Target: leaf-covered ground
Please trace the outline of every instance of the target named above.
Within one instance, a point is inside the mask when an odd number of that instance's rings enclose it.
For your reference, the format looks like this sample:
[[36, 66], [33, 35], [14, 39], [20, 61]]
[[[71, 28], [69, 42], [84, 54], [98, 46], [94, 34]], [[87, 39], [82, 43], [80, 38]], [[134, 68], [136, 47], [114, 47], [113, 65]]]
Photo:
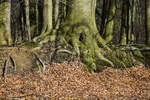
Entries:
[[[102, 72], [92, 74], [90, 73], [82, 67], [82, 63], [77, 59], [73, 62], [64, 62], [60, 64], [61, 63], [46, 64], [46, 71], [43, 73], [27, 71], [21, 72], [9, 73], [6, 78], [4, 83], [4, 79], [1, 75], [0, 78], [0, 100], [25, 100], [26, 97], [27, 99], [28, 100], [38, 100], [68, 100], [69, 97], [72, 100], [126, 100], [149, 100], [150, 98], [150, 69], [144, 67], [142, 64], [136, 67], [129, 68], [123, 69], [115, 69], [108, 67]], [[0, 74], [2, 74], [2, 70], [1, 69]]]

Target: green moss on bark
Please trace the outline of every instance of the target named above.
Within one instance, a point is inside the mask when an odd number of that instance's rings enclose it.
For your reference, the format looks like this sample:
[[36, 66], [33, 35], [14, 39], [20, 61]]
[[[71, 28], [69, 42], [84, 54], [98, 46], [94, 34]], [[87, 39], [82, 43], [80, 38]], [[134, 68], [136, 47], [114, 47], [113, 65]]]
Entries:
[[10, 24], [10, 2], [4, 2], [0, 4], [0, 45], [11, 45], [12, 43], [11, 33]]
[[[107, 59], [100, 53], [100, 49], [98, 45], [99, 43], [106, 47], [105, 42], [98, 33], [95, 21], [95, 10], [96, 0], [67, 0], [67, 2], [71, 2], [73, 6], [69, 6], [65, 21], [61, 26], [60, 31], [59, 29], [57, 40], [59, 40], [58, 44], [59, 46], [59, 42], [69, 46], [70, 47], [72, 47], [72, 51], [76, 53], [76, 55], [80, 56], [81, 59], [85, 65], [85, 67], [89, 69], [90, 72], [92, 72], [98, 68], [99, 66], [99, 65], [104, 65], [113, 66], [113, 63]], [[99, 70], [100, 69], [102, 69], [102, 66], [100, 66]]]

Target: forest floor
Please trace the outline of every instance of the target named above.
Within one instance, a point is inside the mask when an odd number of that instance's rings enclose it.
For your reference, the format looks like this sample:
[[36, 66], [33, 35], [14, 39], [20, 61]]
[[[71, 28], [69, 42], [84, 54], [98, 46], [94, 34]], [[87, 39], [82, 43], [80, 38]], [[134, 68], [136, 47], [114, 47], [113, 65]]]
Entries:
[[[90, 73], [86, 70], [83, 68], [83, 64], [79, 61], [81, 60], [76, 59], [76, 60], [72, 62], [54, 63], [50, 64], [46, 64], [46, 71], [43, 73], [36, 72], [32, 72], [27, 70], [25, 71], [8, 74], [5, 80], [7, 82], [4, 82], [4, 78], [0, 75], [0, 100], [150, 100], [150, 69], [146, 68], [142, 64], [136, 67], [121, 69], [115, 69], [110, 67], [106, 67], [102, 72], [98, 73]], [[0, 74], [2, 74], [2, 71], [0, 71]]]

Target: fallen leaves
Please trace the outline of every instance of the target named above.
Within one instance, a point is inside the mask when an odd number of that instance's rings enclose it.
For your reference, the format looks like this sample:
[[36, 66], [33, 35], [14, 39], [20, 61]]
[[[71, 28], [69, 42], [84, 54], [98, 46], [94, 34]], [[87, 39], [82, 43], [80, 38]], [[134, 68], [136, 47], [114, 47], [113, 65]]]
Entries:
[[91, 74], [85, 69], [83, 67], [82, 63], [77, 59], [73, 62], [54, 63], [51, 65], [46, 64], [46, 70], [44, 73], [32, 72], [28, 71], [28, 70], [17, 73], [13, 73], [8, 75], [6, 79], [7, 84], [3, 82], [3, 78], [1, 76], [0, 79], [0, 97], [6, 99], [17, 98], [22, 99], [29, 98], [27, 99], [33, 98], [37, 99], [41, 98], [45, 98], [54, 100], [64, 100], [67, 98], [79, 98], [85, 100], [113, 99], [120, 100], [130, 100], [137, 99], [148, 100], [150, 97], [150, 69], [146, 68], [142, 65], [136, 67], [123, 69], [116, 69], [108, 67], [103, 71], [104, 72]]

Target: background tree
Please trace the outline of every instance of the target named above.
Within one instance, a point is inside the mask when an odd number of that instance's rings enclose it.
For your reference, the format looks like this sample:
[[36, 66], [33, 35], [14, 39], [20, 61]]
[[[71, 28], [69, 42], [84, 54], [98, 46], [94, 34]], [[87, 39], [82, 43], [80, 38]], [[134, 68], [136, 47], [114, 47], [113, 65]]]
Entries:
[[[106, 12], [104, 13], [105, 10], [103, 10], [103, 14], [107, 14], [102, 16], [106, 16], [105, 21], [104, 19], [105, 23], [101, 23], [104, 24], [103, 33], [102, 34], [104, 38], [106, 41], [106, 43], [108, 43], [112, 40], [113, 36], [114, 21], [116, 10], [116, 0], [113, 0], [109, 1], [111, 0], [106, 0], [106, 3], [105, 7], [107, 7], [103, 9], [106, 9]], [[104, 1], [105, 3], [105, 0]]]
[[11, 27], [10, 24], [11, 24], [10, 20], [11, 8], [11, 1], [9, 0], [1, 0], [0, 3], [0, 45], [11, 45], [12, 43], [11, 31]]
[[150, 45], [150, 0], [145, 0], [146, 12], [146, 43], [149, 47]]
[[127, 30], [127, 25], [128, 27], [127, 23], [128, 19], [127, 20], [128, 16], [127, 18], [128, 14], [128, 1], [127, 0], [123, 0], [122, 3], [122, 9], [121, 22], [121, 29], [120, 42], [121, 45], [126, 45], [128, 40], [127, 37], [128, 37], [127, 33], [128, 35]]
[[60, 9], [59, 5], [60, 7], [59, 3], [60, 5], [60, 0], [53, 0], [54, 8], [53, 6], [54, 11], [53, 9], [54, 21], [54, 28], [57, 29], [59, 28], [60, 20], [59, 15]]
[[24, 0], [24, 12], [25, 26], [27, 34], [27, 40], [30, 41], [31, 41], [31, 36], [30, 23], [30, 13], [29, 9], [30, 11], [29, 6], [29, 0]]
[[53, 27], [52, 22], [52, 15], [53, 11], [52, 8], [53, 10], [52, 4], [52, 0], [44, 0], [43, 3], [44, 1], [43, 6], [43, 17], [42, 15], [43, 20], [42, 25], [42, 29], [39, 37], [35, 38], [34, 41], [35, 41], [39, 38], [43, 37], [45, 35], [49, 34], [52, 30]]

